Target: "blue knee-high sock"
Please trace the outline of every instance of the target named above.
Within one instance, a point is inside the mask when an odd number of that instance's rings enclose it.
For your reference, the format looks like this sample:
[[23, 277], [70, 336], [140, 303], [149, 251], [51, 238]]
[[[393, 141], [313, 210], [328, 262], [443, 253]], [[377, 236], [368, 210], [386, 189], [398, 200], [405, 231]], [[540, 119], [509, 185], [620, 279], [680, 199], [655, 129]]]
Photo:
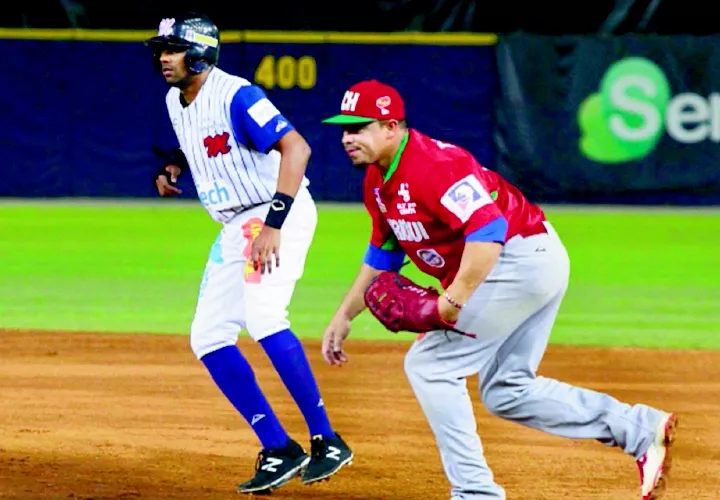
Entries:
[[335, 434], [331, 426], [315, 379], [304, 350], [303, 346], [291, 330], [287, 329], [263, 339], [260, 342], [282, 380], [303, 414], [311, 436], [321, 435], [325, 437], [334, 437]]
[[284, 447], [290, 439], [271, 407], [258, 384], [252, 368], [236, 346], [227, 346], [204, 356], [202, 360], [216, 384], [226, 397], [252, 427], [264, 449], [274, 449]]

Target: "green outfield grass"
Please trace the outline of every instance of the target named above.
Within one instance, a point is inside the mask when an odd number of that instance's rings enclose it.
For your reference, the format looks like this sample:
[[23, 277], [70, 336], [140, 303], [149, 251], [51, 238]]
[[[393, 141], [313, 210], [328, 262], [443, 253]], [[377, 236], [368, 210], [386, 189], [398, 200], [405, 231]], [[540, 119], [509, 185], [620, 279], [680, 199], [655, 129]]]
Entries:
[[[152, 204], [103, 205], [63, 203], [21, 203], [0, 205], [0, 328], [28, 328], [130, 332], [187, 333], [193, 311], [197, 288], [209, 249], [219, 228], [198, 205], [171, 202]], [[548, 207], [546, 212], [565, 242], [572, 259], [572, 283], [552, 337], [552, 344], [569, 344], [693, 348], [720, 348], [720, 211], [658, 210], [597, 210]], [[294, 331], [305, 337], [318, 337], [352, 281], [367, 244], [368, 218], [358, 206], [321, 205], [318, 232], [291, 310]], [[411, 339], [408, 335], [395, 336], [383, 330], [368, 313], [357, 319], [354, 331], [355, 338]]]

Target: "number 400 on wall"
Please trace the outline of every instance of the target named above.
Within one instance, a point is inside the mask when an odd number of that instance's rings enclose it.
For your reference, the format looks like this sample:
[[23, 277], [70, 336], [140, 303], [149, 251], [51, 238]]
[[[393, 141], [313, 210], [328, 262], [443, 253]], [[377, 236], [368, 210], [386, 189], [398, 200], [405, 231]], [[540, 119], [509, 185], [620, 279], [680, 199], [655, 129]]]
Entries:
[[294, 87], [298, 87], [302, 89], [309, 89], [315, 87], [317, 80], [317, 71], [316, 62], [314, 58], [310, 56], [303, 56], [297, 59], [291, 56], [282, 56], [278, 58], [272, 55], [267, 55], [262, 58], [255, 71], [254, 78], [255, 82], [268, 89], [276, 87], [283, 89], [289, 89]]

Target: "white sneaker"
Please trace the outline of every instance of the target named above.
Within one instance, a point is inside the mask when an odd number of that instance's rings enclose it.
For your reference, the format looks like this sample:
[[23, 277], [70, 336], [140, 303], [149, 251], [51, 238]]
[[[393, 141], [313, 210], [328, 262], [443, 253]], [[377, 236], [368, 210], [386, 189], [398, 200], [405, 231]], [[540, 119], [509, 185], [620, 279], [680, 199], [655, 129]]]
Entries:
[[675, 414], [666, 414], [658, 428], [654, 442], [643, 456], [636, 461], [640, 474], [642, 500], [656, 500], [662, 498], [665, 492], [672, 462], [671, 447], [674, 441], [678, 420]]

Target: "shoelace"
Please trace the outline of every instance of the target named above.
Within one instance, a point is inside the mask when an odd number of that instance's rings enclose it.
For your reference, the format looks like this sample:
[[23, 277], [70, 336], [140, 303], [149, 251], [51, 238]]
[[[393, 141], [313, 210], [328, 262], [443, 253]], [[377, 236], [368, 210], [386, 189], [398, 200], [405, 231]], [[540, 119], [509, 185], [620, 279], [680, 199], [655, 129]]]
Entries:
[[256, 460], [255, 469], [256, 473], [260, 468], [261, 466], [263, 461], [267, 458], [265, 454], [265, 450], [263, 450], [259, 452]]

